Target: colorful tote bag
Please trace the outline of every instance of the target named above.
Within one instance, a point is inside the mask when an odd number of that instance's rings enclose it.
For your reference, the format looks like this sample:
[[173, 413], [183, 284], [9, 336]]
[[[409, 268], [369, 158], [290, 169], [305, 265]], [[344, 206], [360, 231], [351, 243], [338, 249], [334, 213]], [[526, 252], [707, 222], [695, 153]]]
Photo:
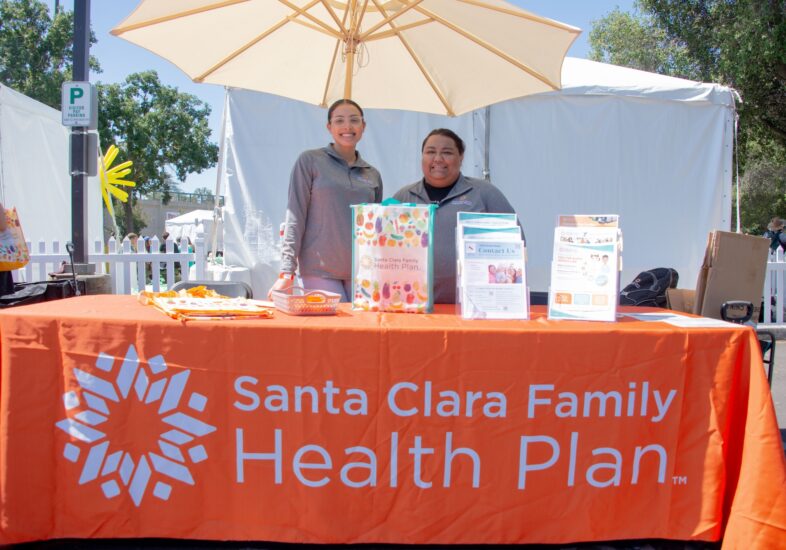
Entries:
[[6, 222], [7, 226], [6, 230], [0, 233], [0, 271], [8, 271], [24, 267], [30, 260], [28, 248], [21, 227], [16, 209], [14, 208], [5, 210]]
[[380, 204], [367, 204], [353, 205], [353, 310], [423, 313], [433, 311], [433, 219], [435, 206], [402, 203], [389, 199]]

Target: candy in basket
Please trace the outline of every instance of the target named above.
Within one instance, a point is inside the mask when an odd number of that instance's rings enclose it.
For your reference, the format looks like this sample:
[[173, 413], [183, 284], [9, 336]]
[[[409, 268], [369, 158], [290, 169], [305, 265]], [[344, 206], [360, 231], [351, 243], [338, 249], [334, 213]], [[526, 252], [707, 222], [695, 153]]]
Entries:
[[326, 291], [318, 290], [307, 291], [301, 287], [294, 286], [284, 291], [272, 291], [273, 301], [277, 309], [291, 315], [332, 315], [336, 314], [336, 310], [341, 296], [336, 293]]

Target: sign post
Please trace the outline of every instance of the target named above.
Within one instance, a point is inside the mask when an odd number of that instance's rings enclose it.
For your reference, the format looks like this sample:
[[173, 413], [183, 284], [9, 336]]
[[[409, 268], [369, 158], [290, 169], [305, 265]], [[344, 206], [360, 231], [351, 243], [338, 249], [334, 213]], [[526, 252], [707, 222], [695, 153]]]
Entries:
[[95, 90], [89, 83], [90, 0], [74, 0], [73, 82], [65, 82], [62, 89], [62, 110], [63, 124], [72, 127], [71, 144], [72, 218], [72, 240], [74, 248], [74, 264], [83, 268], [79, 271], [87, 272], [87, 232], [85, 232], [87, 208], [86, 180], [88, 175], [88, 156], [97, 154], [96, 150], [89, 151], [88, 140], [88, 128], [96, 125], [97, 104]]

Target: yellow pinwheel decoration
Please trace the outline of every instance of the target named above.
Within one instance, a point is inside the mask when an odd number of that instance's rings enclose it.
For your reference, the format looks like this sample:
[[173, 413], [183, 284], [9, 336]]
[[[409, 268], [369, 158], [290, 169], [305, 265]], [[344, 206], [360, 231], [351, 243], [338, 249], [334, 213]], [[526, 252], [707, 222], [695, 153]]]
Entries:
[[106, 206], [113, 219], [115, 215], [110, 196], [113, 196], [122, 202], [127, 202], [128, 198], [128, 192], [121, 189], [117, 186], [132, 187], [136, 187], [136, 182], [123, 180], [124, 177], [130, 174], [133, 161], [126, 161], [121, 163], [114, 167], [110, 167], [117, 157], [119, 150], [115, 145], [111, 145], [106, 152], [102, 159], [100, 175], [102, 195]]

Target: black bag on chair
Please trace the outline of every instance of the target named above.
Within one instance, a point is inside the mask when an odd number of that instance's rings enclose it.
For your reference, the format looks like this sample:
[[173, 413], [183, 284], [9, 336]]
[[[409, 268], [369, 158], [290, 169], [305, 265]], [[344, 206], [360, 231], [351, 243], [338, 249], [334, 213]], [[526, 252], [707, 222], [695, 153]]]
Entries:
[[[4, 308], [31, 304], [70, 297], [75, 295], [74, 280], [57, 280], [55, 281], [46, 281], [30, 283], [18, 283], [14, 285], [14, 292], [0, 296], [0, 308]], [[84, 281], [76, 281], [81, 294], [85, 294], [85, 285]]]
[[641, 272], [630, 284], [624, 287], [620, 293], [619, 304], [636, 306], [665, 308], [667, 303], [666, 294], [667, 288], [676, 288], [679, 277], [677, 271], [671, 268], [655, 268], [648, 271]]

